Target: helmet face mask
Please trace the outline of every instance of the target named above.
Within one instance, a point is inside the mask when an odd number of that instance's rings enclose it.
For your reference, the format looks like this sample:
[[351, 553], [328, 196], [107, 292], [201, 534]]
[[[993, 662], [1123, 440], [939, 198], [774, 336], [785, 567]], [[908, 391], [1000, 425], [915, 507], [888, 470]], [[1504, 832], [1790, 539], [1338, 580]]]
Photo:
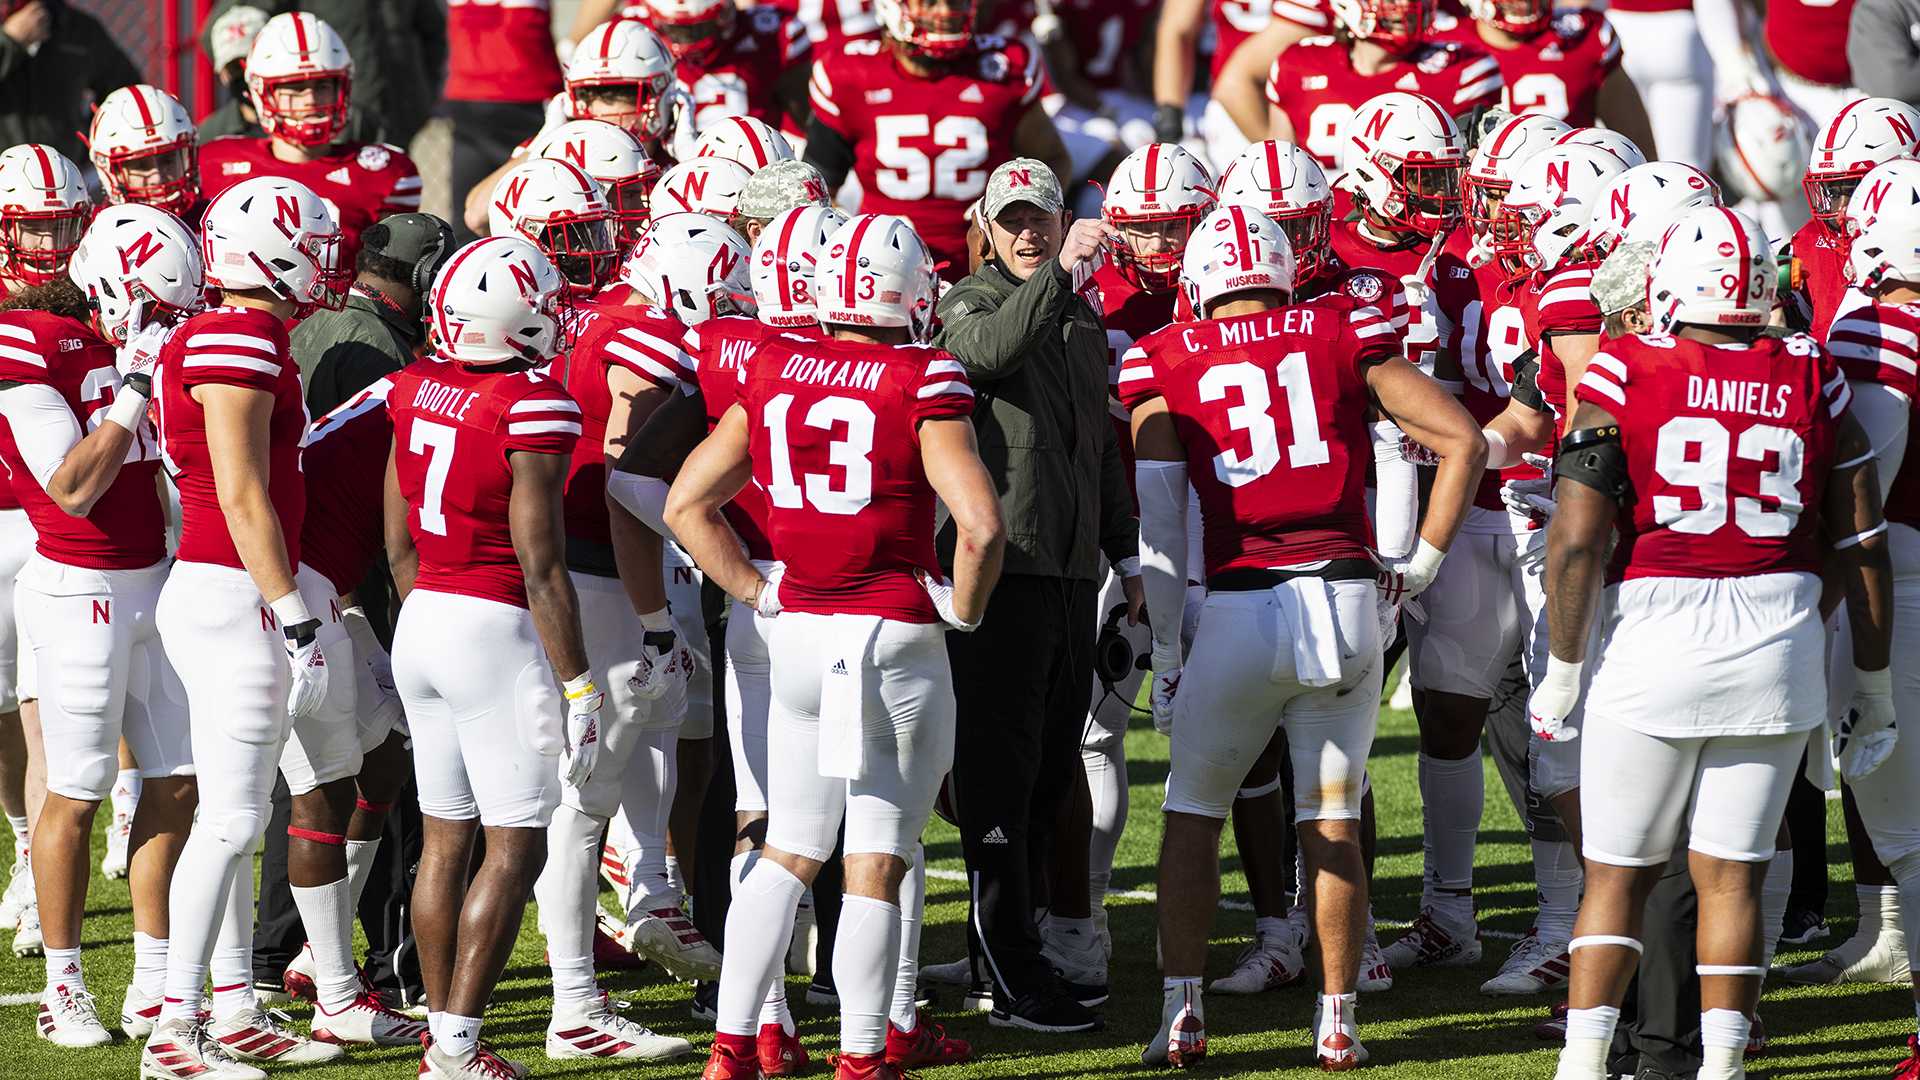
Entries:
[[1433, 20], [1434, 8], [1433, 0], [1333, 0], [1332, 6], [1335, 21], [1357, 40], [1373, 43], [1394, 55], [1404, 55], [1411, 52], [1425, 38]]
[[649, 196], [646, 175], [638, 175], [615, 181], [607, 185], [607, 195], [615, 226], [615, 243], [619, 253], [624, 253], [633, 247], [650, 219]]
[[666, 43], [676, 60], [690, 60], [701, 63], [708, 63], [719, 56], [735, 22], [735, 9], [730, 0], [718, 8], [712, 16], [697, 21], [687, 22], [672, 21], [657, 14], [648, 21]]
[[529, 236], [566, 279], [570, 291], [588, 293], [596, 291], [610, 280], [617, 265], [618, 255], [613, 237], [613, 223], [611, 211], [603, 211], [578, 215], [557, 215], [542, 223], [529, 223]]
[[261, 116], [272, 115], [275, 119], [269, 130], [274, 137], [303, 146], [328, 146], [337, 141], [346, 129], [349, 112], [349, 79], [345, 72], [321, 76], [302, 75], [277, 79], [261, 79], [257, 99], [265, 104]]
[[8, 275], [32, 285], [44, 285], [62, 276], [85, 231], [89, 216], [88, 207], [54, 211], [11, 211], [0, 213], [0, 248], [4, 248]]
[[1546, 0], [1468, 0], [1467, 6], [1473, 18], [1505, 32], [1525, 37], [1538, 33], [1547, 25], [1552, 15], [1552, 5]]
[[194, 201], [199, 187], [197, 148], [190, 144], [172, 146], [149, 151], [134, 151], [116, 155], [102, 172], [103, 180], [118, 201], [149, 204], [170, 210], [184, 210]]
[[1120, 231], [1118, 243], [1124, 252], [1120, 264], [1123, 271], [1145, 287], [1157, 290], [1170, 288], [1177, 282], [1182, 252], [1206, 207], [1196, 207], [1179, 213], [1165, 216], [1119, 219], [1115, 223]]
[[977, 11], [977, 0], [876, 0], [876, 12], [886, 33], [913, 55], [936, 61], [952, 60], [971, 48]]

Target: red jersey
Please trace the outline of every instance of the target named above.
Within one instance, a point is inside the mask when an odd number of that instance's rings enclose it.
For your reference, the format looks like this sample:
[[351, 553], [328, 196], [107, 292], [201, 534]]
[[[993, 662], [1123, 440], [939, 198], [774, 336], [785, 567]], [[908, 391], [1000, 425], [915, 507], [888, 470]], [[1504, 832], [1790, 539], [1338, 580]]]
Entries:
[[[36, 550], [44, 557], [65, 565], [102, 569], [135, 569], [155, 565], [166, 556], [166, 541], [162, 509], [155, 483], [159, 460], [156, 432], [143, 420], [117, 477], [83, 518], [70, 515], [46, 495], [31, 472], [9, 425], [0, 419], [0, 462], [11, 475], [11, 489], [36, 531]], [[0, 382], [48, 386], [63, 399], [80, 434], [97, 429], [119, 386], [114, 348], [79, 321], [50, 313], [21, 309], [0, 313]]]
[[816, 119], [855, 147], [854, 171], [864, 190], [862, 212], [896, 214], [909, 219], [949, 281], [957, 281], [967, 273], [965, 210], [984, 191], [990, 169], [1016, 156], [1014, 134], [1020, 119], [1047, 87], [1039, 53], [1024, 43], [977, 37], [975, 51], [929, 79], [906, 74], [880, 40], [854, 40], [815, 61], [810, 90]]
[[1848, 87], [1854, 85], [1847, 53], [1850, 17], [1855, 0], [1771, 0], [1765, 5], [1764, 34], [1767, 47], [1776, 61], [1785, 71], [1806, 81], [1837, 87]]
[[1570, 8], [1556, 12], [1547, 28], [1511, 49], [1498, 49], [1484, 42], [1473, 20], [1443, 11], [1436, 14], [1431, 35], [1434, 40], [1459, 42], [1484, 50], [1497, 60], [1503, 80], [1502, 107], [1513, 113], [1538, 113], [1561, 119], [1576, 127], [1592, 126], [1596, 122], [1598, 97], [1604, 81], [1619, 67], [1623, 47], [1605, 15], [1594, 9]]
[[674, 375], [687, 362], [679, 344], [684, 328], [666, 311], [652, 306], [594, 303], [575, 310], [568, 321], [568, 333], [575, 345], [555, 361], [549, 372], [579, 407], [579, 438], [574, 445], [564, 496], [567, 537], [606, 547], [612, 543], [606, 496], [606, 431], [613, 404], [607, 374], [613, 366], [625, 367], [650, 384], [672, 386]]
[[1864, 297], [1850, 289], [1846, 274], [1848, 244], [1816, 219], [1807, 221], [1794, 235], [1790, 243], [1791, 257], [1789, 281], [1793, 299], [1808, 324], [1808, 332], [1818, 339], [1825, 339], [1836, 318], [1864, 301]]
[[443, 96], [448, 100], [525, 103], [542, 101], [562, 88], [562, 74], [555, 50], [549, 0], [449, 0], [446, 18], [448, 72]]
[[[783, 333], [812, 340], [821, 336], [817, 328], [785, 329], [773, 327], [749, 316], [722, 316], [687, 329], [684, 346], [694, 368], [683, 377], [686, 391], [700, 393], [709, 431], [738, 399], [741, 377], [748, 363], [764, 344]], [[767, 495], [756, 483], [748, 482], [722, 512], [748, 550], [750, 560], [771, 560], [775, 557], [767, 531]]]
[[[1912, 406], [1920, 402], [1920, 304], [1891, 305], [1871, 303], [1855, 309], [1834, 322], [1827, 346], [1848, 379], [1876, 383], [1894, 390]], [[1886, 520], [1920, 529], [1920, 440], [1920, 425], [1910, 415], [1905, 453], [1899, 473], [1894, 478], [1883, 506]]]
[[1819, 509], [1834, 459], [1839, 424], [1852, 394], [1834, 358], [1811, 337], [1760, 338], [1752, 346], [1717, 346], [1661, 335], [1640, 335], [1609, 342], [1595, 357], [1576, 390], [1577, 400], [1598, 405], [1618, 420], [1631, 484], [1632, 498], [1615, 519], [1619, 539], [1607, 577], [1609, 582], [1640, 577], [1724, 578], [1797, 571], [1820, 573]]
[[1080, 66], [1080, 75], [1093, 87], [1100, 90], [1128, 89], [1141, 80], [1128, 78], [1130, 74], [1144, 77], [1151, 74], [1133, 71], [1132, 60], [1153, 23], [1160, 5], [1158, 0], [1062, 0], [1055, 8], [1068, 40], [1073, 43]]
[[1213, 49], [1211, 59], [1209, 85], [1217, 85], [1221, 72], [1234, 51], [1249, 37], [1266, 28], [1280, 3], [1292, 4], [1295, 0], [1280, 0], [1271, 4], [1263, 0], [1208, 0], [1208, 23], [1213, 35]]
[[399, 488], [408, 508], [407, 525], [419, 558], [415, 588], [474, 597], [522, 608], [528, 607], [522, 571], [512, 542], [508, 512], [513, 483], [510, 455], [515, 452], [570, 455], [581, 434], [580, 408], [557, 382], [534, 371], [476, 371], [457, 362], [420, 360], [392, 376], [388, 400], [394, 431], [394, 463]]
[[[1453, 297], [1431, 288], [1421, 304], [1413, 306], [1406, 295], [1403, 279], [1419, 274], [1434, 241], [1418, 237], [1392, 247], [1380, 247], [1373, 242], [1359, 221], [1336, 218], [1331, 226], [1331, 248], [1345, 266], [1379, 273], [1381, 281], [1348, 281], [1345, 287], [1370, 290], [1376, 283], [1381, 290], [1380, 310], [1393, 312], [1408, 360], [1453, 388], [1459, 376], [1452, 355], [1446, 352], [1456, 339], [1455, 330], [1462, 312], [1442, 309], [1442, 301]], [[1429, 286], [1467, 268], [1462, 258], [1443, 248], [1423, 277]], [[1399, 294], [1390, 304], [1383, 298], [1390, 294]], [[1373, 303], [1364, 296], [1353, 294], [1364, 303]]]
[[1537, 385], [1557, 420], [1557, 430], [1564, 434], [1569, 396], [1565, 365], [1553, 352], [1551, 337], [1558, 335], [1599, 335], [1603, 320], [1591, 293], [1592, 276], [1598, 264], [1586, 263], [1560, 267], [1552, 272], [1537, 272], [1518, 287], [1518, 300], [1528, 346], [1536, 350], [1539, 360]]
[[784, 609], [818, 614], [855, 613], [915, 623], [937, 622], [938, 616], [914, 572], [940, 573], [934, 545], [933, 492], [922, 465], [918, 432], [922, 421], [967, 419], [975, 399], [961, 364], [946, 353], [927, 346], [887, 346], [784, 334], [767, 340], [751, 364], [741, 368], [738, 404], [748, 413], [753, 481], [769, 494], [768, 527], [774, 555], [787, 564], [779, 595]]
[[1378, 310], [1335, 295], [1265, 312], [1171, 326], [1142, 340], [1127, 356], [1121, 378], [1122, 401], [1131, 409], [1162, 397], [1187, 453], [1188, 478], [1202, 506], [1204, 561], [1208, 576], [1234, 569], [1274, 568], [1327, 559], [1369, 557], [1366, 478], [1373, 459], [1365, 369], [1398, 354], [1394, 331]]
[[235, 386], [271, 394], [268, 493], [279, 521], [290, 565], [298, 565], [306, 497], [300, 459], [308, 420], [298, 368], [290, 354], [285, 322], [262, 309], [221, 307], [195, 315], [176, 327], [162, 348], [155, 375], [162, 453], [180, 496], [182, 520], [177, 559], [243, 569], [220, 506], [206, 438], [204, 410], [190, 392], [202, 384]]
[[717, 55], [705, 61], [690, 55], [677, 61], [677, 75], [692, 97], [694, 130], [703, 131], [729, 116], [750, 116], [797, 133], [800, 129], [777, 98], [777, 85], [785, 70], [808, 61], [812, 46], [802, 23], [767, 5], [736, 13], [731, 34], [722, 44]]
[[1293, 141], [1311, 153], [1331, 175], [1337, 174], [1345, 147], [1344, 130], [1358, 107], [1375, 96], [1395, 90], [1416, 92], [1432, 99], [1450, 116], [1459, 116], [1481, 106], [1498, 104], [1503, 88], [1499, 63], [1483, 49], [1454, 42], [1424, 42], [1406, 59], [1393, 63], [1376, 75], [1362, 75], [1353, 68], [1347, 45], [1330, 36], [1306, 39], [1282, 51], [1270, 68], [1266, 88], [1267, 101], [1284, 112], [1293, 129]]
[[[1498, 263], [1491, 261], [1475, 269], [1465, 259], [1472, 242], [1470, 231], [1461, 228], [1450, 235], [1445, 252], [1453, 259], [1434, 283], [1441, 307], [1460, 313], [1448, 351], [1458, 356], [1462, 371], [1462, 402], [1478, 424], [1483, 426], [1505, 411], [1510, 394], [1514, 363], [1529, 347], [1522, 313]], [[1505, 508], [1499, 491], [1504, 480], [1538, 478], [1538, 470], [1524, 465], [1483, 474], [1473, 505], [1497, 512]]]
[[[1331, 33], [1334, 27], [1329, 0], [1272, 0], [1269, 6], [1271, 17], [1316, 31]], [[1257, 5], [1260, 0], [1239, 0], [1243, 6]], [[1222, 3], [1232, 3], [1236, 0], [1215, 0]]]
[[314, 191], [334, 215], [342, 230], [342, 265], [349, 270], [355, 266], [361, 231], [386, 216], [420, 210], [421, 179], [413, 161], [399, 148], [384, 144], [343, 143], [317, 159], [293, 164], [275, 158], [268, 138], [228, 136], [209, 141], [199, 148], [203, 196], [209, 201], [236, 183], [257, 176], [276, 176], [298, 181]]
[[1693, 4], [1692, 0], [1613, 0], [1609, 5], [1610, 10], [1638, 13], [1691, 10]]
[[393, 384], [390, 378], [382, 378], [314, 422], [308, 434], [303, 463], [307, 487], [307, 510], [301, 538], [301, 561], [327, 578], [339, 596], [359, 587], [384, 548], [384, 483], [392, 436], [392, 421], [387, 409], [387, 398]]
[[804, 30], [814, 51], [819, 55], [835, 53], [846, 40], [877, 38], [880, 33], [880, 25], [871, 0], [774, 0], [772, 6], [797, 20]]

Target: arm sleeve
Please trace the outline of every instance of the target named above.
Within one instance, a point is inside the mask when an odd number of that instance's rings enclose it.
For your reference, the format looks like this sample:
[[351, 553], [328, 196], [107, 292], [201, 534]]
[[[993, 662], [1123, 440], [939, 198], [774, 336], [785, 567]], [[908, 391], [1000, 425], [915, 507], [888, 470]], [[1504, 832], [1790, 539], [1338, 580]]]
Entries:
[[804, 160], [820, 171], [830, 190], [839, 188], [852, 170], [855, 159], [854, 148], [846, 138], [823, 122], [822, 115], [816, 99], [812, 118], [808, 125]]
[[17, 384], [0, 392], [0, 414], [11, 428], [16, 445], [30, 472], [43, 490], [66, 456], [82, 437], [77, 419], [57, 390], [47, 384]]
[[[1100, 423], [1102, 444], [1100, 463], [1100, 486], [1101, 550], [1117, 569], [1127, 560], [1139, 555], [1139, 522], [1135, 515], [1135, 492], [1128, 486], [1124, 461], [1120, 452], [1117, 434], [1111, 422]], [[1185, 564], [1183, 560], [1175, 565], [1182, 578], [1181, 584], [1184, 589]]]
[[1017, 372], [1044, 338], [1060, 334], [1059, 321], [1066, 302], [1072, 298], [1070, 277], [1055, 258], [1012, 292], [996, 309], [980, 306], [980, 291], [962, 283], [943, 297], [939, 311], [943, 327], [934, 344], [954, 355], [975, 379], [997, 379]]
[[537, 387], [509, 406], [505, 419], [505, 448], [508, 452], [520, 451], [569, 455], [582, 433], [581, 412], [579, 406], [558, 384], [548, 383]]
[[1852, 384], [1853, 396], [1851, 411], [1866, 431], [1877, 461], [1877, 474], [1881, 498], [1884, 503], [1902, 466], [1908, 435], [1912, 405], [1899, 391], [1877, 382], [1855, 380]]
[[1179, 663], [1181, 619], [1175, 614], [1184, 610], [1188, 557], [1188, 497], [1187, 466], [1182, 462], [1142, 459], [1136, 462], [1136, 482], [1141, 508], [1138, 549], [1146, 603], [1149, 614], [1156, 670]]
[[1386, 558], [1399, 558], [1410, 554], [1414, 548], [1418, 519], [1418, 483], [1416, 467], [1401, 454], [1402, 432], [1391, 420], [1370, 424], [1374, 455], [1375, 483], [1374, 517], [1375, 549]]

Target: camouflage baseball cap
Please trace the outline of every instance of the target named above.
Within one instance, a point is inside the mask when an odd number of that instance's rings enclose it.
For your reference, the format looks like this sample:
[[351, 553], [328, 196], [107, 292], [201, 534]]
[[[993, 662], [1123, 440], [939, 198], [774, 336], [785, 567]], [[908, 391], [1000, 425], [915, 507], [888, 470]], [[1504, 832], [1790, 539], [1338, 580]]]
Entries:
[[1646, 301], [1649, 263], [1658, 245], [1652, 242], [1635, 242], [1621, 245], [1605, 259], [1594, 274], [1590, 291], [1602, 315], [1615, 315]]
[[214, 21], [208, 34], [212, 62], [216, 71], [226, 68], [231, 62], [247, 59], [254, 39], [268, 21], [267, 12], [256, 6], [241, 4], [230, 8]]
[[1051, 213], [1058, 213], [1064, 209], [1064, 198], [1058, 178], [1045, 163], [1031, 158], [1015, 158], [1004, 163], [995, 169], [988, 179], [985, 193], [980, 202], [983, 220], [994, 221], [1008, 206], [1022, 202], [1033, 204]]
[[826, 183], [817, 168], [801, 160], [794, 159], [775, 162], [757, 170], [743, 183], [735, 210], [746, 218], [769, 220], [788, 210], [808, 205], [821, 206], [831, 205]]

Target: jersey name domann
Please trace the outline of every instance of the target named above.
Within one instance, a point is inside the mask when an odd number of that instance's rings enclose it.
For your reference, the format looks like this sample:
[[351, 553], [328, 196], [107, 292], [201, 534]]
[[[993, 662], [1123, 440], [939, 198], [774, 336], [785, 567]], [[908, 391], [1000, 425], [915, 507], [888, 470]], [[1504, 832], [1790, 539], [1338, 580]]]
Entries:
[[796, 354], [789, 357], [781, 371], [781, 380], [809, 383], [822, 386], [855, 388], [870, 391], [875, 390], [886, 367], [883, 362], [825, 360]]

